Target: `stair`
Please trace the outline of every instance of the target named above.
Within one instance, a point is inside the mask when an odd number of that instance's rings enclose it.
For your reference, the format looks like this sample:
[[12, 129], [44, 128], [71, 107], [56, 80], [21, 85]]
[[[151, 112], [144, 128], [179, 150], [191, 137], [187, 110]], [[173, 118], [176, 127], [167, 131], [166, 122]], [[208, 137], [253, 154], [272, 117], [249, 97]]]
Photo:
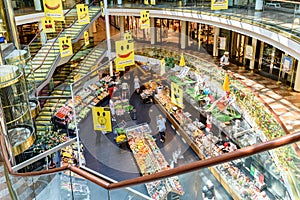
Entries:
[[[52, 39], [47, 41], [47, 43], [43, 45], [43, 47], [37, 52], [35, 56], [32, 60], [32, 68], [37, 70], [34, 73], [34, 79], [35, 79], [38, 91], [41, 90], [46, 83], [46, 82], [50, 80], [46, 78], [51, 76], [53, 73], [55, 68], [58, 64], [62, 64], [60, 56], [58, 40]], [[66, 29], [62, 32], [60, 36], [70, 36], [72, 40], [72, 43], [77, 42], [79, 38], [83, 33], [83, 31], [87, 29], [92, 23], [85, 25], [80, 25], [76, 21], [71, 27]], [[93, 21], [100, 16], [100, 7], [94, 6], [89, 7], [89, 12], [90, 20]], [[67, 23], [71, 23], [74, 19], [74, 13], [70, 12], [66, 18]], [[63, 58], [65, 63], [70, 59], [69, 57], [67, 58]]]

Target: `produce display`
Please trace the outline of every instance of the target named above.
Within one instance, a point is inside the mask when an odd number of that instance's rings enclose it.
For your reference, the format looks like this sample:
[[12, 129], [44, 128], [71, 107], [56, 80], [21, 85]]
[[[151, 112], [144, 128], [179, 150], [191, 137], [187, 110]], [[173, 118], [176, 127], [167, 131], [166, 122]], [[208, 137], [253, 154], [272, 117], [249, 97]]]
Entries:
[[[127, 128], [126, 130], [128, 141], [129, 146], [132, 151], [138, 166], [142, 175], [152, 174], [161, 171], [169, 169], [170, 167], [168, 163], [161, 152], [152, 136], [150, 134], [151, 130], [148, 124], [139, 125]], [[177, 176], [173, 177], [145, 184], [148, 192], [151, 198], [156, 199], [165, 199], [170, 191], [179, 194], [183, 194], [184, 192], [180, 184]]]

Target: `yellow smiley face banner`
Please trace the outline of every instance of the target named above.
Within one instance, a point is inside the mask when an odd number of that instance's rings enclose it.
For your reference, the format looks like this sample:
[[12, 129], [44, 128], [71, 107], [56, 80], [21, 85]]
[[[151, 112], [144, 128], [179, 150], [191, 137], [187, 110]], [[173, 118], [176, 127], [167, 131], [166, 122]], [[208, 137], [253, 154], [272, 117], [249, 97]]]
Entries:
[[156, 5], [156, 1], [154, 0], [150, 0], [150, 4], [152, 5]]
[[183, 108], [183, 91], [176, 83], [172, 82], [171, 83], [171, 102], [178, 106], [178, 107]]
[[104, 15], [104, 6], [103, 1], [100, 1], [100, 12], [102, 17], [104, 17], [105, 13]]
[[60, 0], [43, 0], [44, 12], [46, 17], [51, 17], [56, 21], [64, 21], [64, 16], [63, 12], [62, 1]]
[[90, 22], [89, 14], [88, 10], [88, 6], [86, 6], [83, 4], [77, 4], [76, 6], [77, 12], [78, 22], [80, 25], [89, 24]]
[[40, 20], [42, 21], [42, 25], [44, 33], [54, 33], [55, 31], [55, 23], [53, 18], [51, 17], [44, 17]]
[[149, 11], [140, 11], [140, 21], [141, 29], [151, 28], [150, 27], [150, 15]]
[[131, 42], [133, 41], [133, 38], [131, 32], [125, 32], [123, 36], [124, 40], [128, 40], [126, 41]]
[[90, 44], [89, 41], [89, 35], [88, 31], [85, 31], [84, 34], [84, 38], [85, 46], [88, 46]]
[[144, 4], [147, 5], [149, 5], [149, 0], [144, 0]]
[[102, 131], [111, 132], [112, 130], [111, 118], [110, 109], [106, 107], [92, 107], [92, 114], [93, 120], [94, 130], [98, 130]]
[[115, 46], [116, 44], [116, 61], [115, 59], [116, 66], [116, 70], [119, 71], [124, 71], [126, 66], [134, 65], [135, 64], [134, 55], [134, 43], [132, 40], [131, 42], [126, 40], [119, 40], [121, 41], [116, 41]]
[[228, 0], [211, 0], [211, 10], [217, 10], [228, 9]]
[[60, 37], [59, 40], [59, 46], [60, 50], [61, 58], [69, 56], [71, 56], [73, 53], [72, 49], [72, 45], [71, 38], [67, 37]]

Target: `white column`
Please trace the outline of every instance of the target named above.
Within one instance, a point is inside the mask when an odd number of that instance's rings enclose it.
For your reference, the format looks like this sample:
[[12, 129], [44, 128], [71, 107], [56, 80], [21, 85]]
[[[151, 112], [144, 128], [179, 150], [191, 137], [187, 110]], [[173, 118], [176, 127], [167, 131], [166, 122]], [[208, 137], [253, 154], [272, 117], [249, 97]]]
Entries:
[[156, 43], [156, 31], [155, 22], [155, 18], [151, 17], [150, 20], [150, 40], [152, 41], [150, 41], [152, 45]]
[[300, 60], [298, 60], [298, 63], [295, 77], [294, 90], [300, 92]]
[[261, 66], [263, 61], [263, 55], [264, 47], [264, 43], [262, 40], [260, 46], [259, 61], [258, 66], [258, 70], [261, 70]]
[[201, 42], [202, 44], [201, 39], [201, 24], [199, 24], [198, 33], [198, 38], [197, 36], [198, 42], [198, 50], [202, 49], [201, 48], [201, 44], [202, 46]]
[[213, 52], [213, 56], [216, 57], [218, 56], [218, 39], [220, 32], [220, 28], [218, 27], [214, 27], [214, 37]]
[[[107, 10], [107, 0], [104, 0], [104, 6], [105, 20], [106, 32], [107, 48], [107, 56], [110, 61], [111, 58], [111, 46], [110, 29], [109, 18]], [[113, 66], [111, 61], [110, 64], [110, 75], [113, 76]]]
[[256, 0], [255, 6], [255, 10], [258, 11], [262, 11], [263, 10], [264, 2], [263, 0]]
[[252, 56], [252, 60], [251, 58], [249, 68], [252, 70], [250, 71], [254, 70], [255, 59], [256, 51], [257, 43], [257, 39], [252, 38], [252, 49], [253, 47]]
[[120, 30], [120, 34], [122, 39], [123, 37], [123, 35], [125, 31], [125, 21], [124, 23], [125, 17], [123, 16], [119, 16]]
[[186, 36], [187, 25], [187, 21], [181, 21], [181, 25], [182, 23], [181, 28], [180, 36], [181, 38], [180, 42], [181, 44], [181, 49], [185, 49], [186, 47], [186, 40], [187, 34]]
[[34, 6], [36, 11], [41, 11], [42, 9], [41, 5], [41, 1], [39, 0], [34, 0]]
[[[44, 45], [47, 41], [47, 36], [45, 32], [43, 30], [40, 34], [42, 44]], [[43, 29], [42, 28], [42, 23], [40, 20], [39, 25], [39, 30]]]

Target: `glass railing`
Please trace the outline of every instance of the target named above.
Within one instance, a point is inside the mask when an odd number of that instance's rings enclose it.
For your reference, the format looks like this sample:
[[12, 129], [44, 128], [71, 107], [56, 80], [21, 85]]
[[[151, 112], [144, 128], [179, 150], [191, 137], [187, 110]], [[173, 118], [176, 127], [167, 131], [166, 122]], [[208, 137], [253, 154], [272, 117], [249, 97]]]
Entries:
[[[210, 5], [210, 1], [164, 1], [156, 2], [156, 5], [146, 5], [142, 2], [138, 1], [134, 3], [125, 1], [121, 2], [113, 4], [109, 4], [108, 8], [111, 9], [125, 9], [123, 8], [132, 9], [161, 10], [172, 11], [185, 12], [204, 15], [213, 16], [235, 20], [242, 22], [253, 24], [257, 25], [269, 30], [274, 30], [283, 34], [299, 42], [300, 31], [299, 26], [299, 15], [300, 9], [299, 2], [295, 1], [277, 1], [272, 3], [272, 1], [266, 1], [260, 8], [256, 8], [254, 4], [231, 5], [228, 9], [222, 10], [211, 10]], [[109, 1], [108, 3], [113, 2]]]

